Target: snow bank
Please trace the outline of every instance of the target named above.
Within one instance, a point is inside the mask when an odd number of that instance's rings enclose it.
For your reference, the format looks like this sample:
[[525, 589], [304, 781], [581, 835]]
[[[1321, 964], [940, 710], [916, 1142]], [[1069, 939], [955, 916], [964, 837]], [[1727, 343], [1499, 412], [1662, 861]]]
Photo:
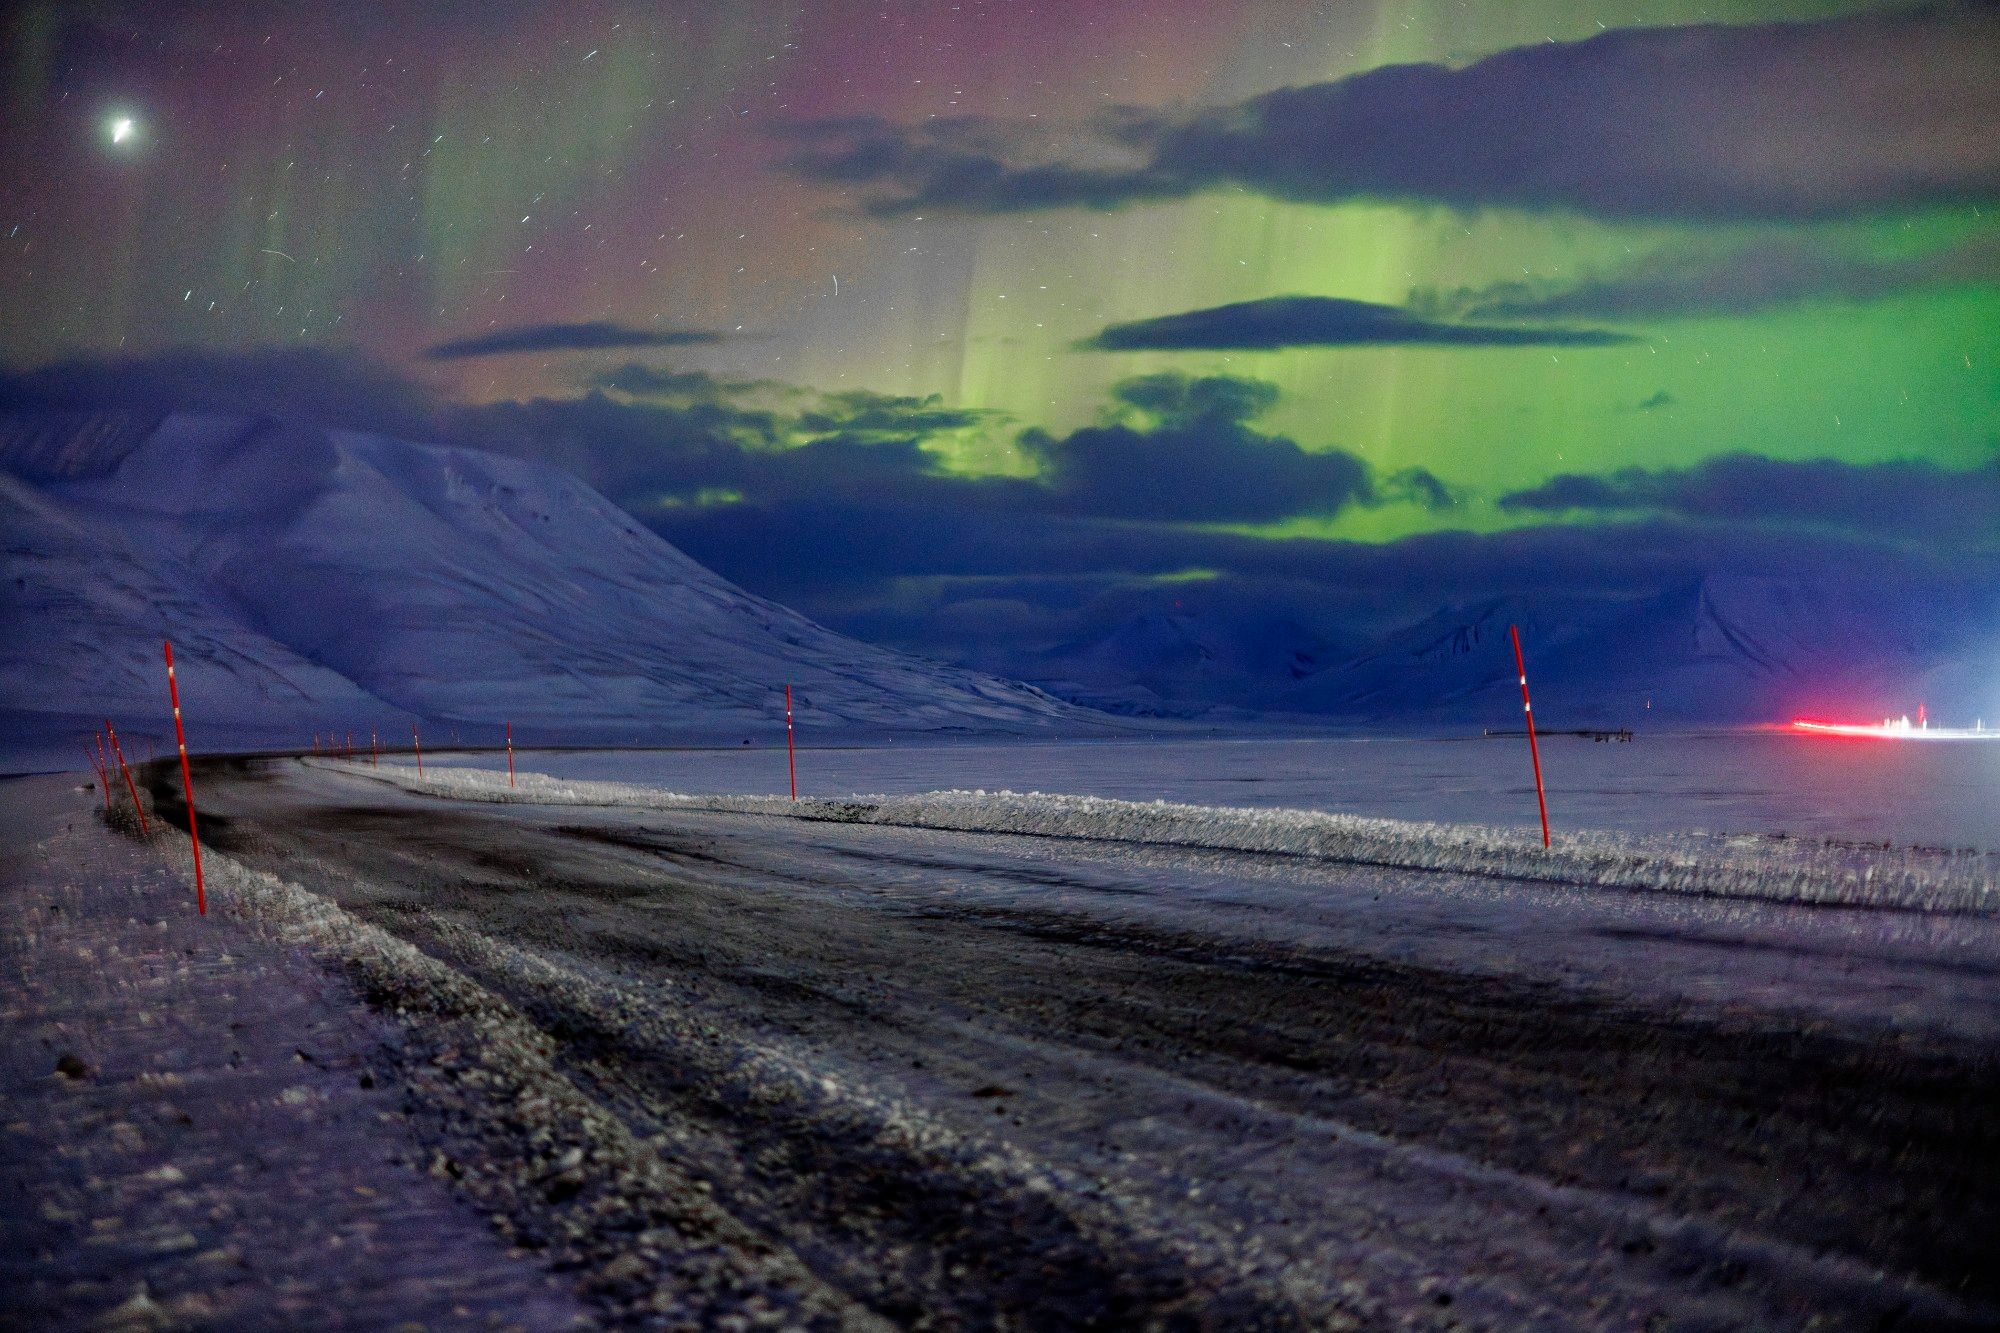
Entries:
[[[402, 1026], [405, 1040], [384, 1046], [409, 1096], [453, 1128], [431, 1166], [486, 1211], [502, 1234], [552, 1252], [552, 1266], [579, 1274], [579, 1286], [610, 1309], [614, 1323], [654, 1327], [782, 1327], [884, 1333], [888, 1326], [817, 1277], [789, 1250], [750, 1229], [712, 1200], [695, 1178], [577, 1086], [560, 1068], [558, 1043], [516, 1007], [472, 978], [305, 887], [245, 865], [211, 849], [203, 857], [214, 905], [347, 975], [374, 1008]], [[161, 847], [190, 882], [192, 865], [185, 838], [172, 830]]]
[[1298, 857], [1330, 862], [1542, 882], [1556, 885], [1853, 906], [1986, 914], [2000, 907], [1991, 858], [1947, 852], [1858, 849], [1804, 839], [1725, 838], [1704, 834], [1665, 836], [1591, 832], [1558, 834], [1548, 850], [1531, 834], [1482, 826], [1416, 822], [1309, 811], [1216, 807], [1029, 792], [961, 790], [897, 796], [858, 796], [840, 800], [680, 794], [623, 783], [560, 780], [525, 772], [511, 789], [503, 772], [431, 765], [422, 777], [407, 767], [310, 760], [315, 766], [391, 783], [405, 790], [452, 799], [524, 804], [705, 811], [964, 832], [1017, 834]]

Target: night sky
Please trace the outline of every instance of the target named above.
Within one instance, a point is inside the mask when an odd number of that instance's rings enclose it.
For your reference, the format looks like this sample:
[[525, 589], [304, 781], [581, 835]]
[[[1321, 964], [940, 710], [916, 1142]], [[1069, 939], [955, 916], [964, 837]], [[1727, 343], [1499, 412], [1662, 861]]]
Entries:
[[1938, 588], [1991, 576], [2000, 512], [2000, 9], [1737, 0], [944, 3], [524, 4], [106, 3], [10, 9], [0, 170], [0, 347], [13, 397], [134, 396], [283, 406], [540, 457], [577, 471], [670, 539], [737, 580], [869, 638], [989, 662], [1001, 646], [1060, 641], [1154, 602], [1295, 618], [1330, 636], [1389, 626], [1473, 595], [1635, 593], [1720, 567]]

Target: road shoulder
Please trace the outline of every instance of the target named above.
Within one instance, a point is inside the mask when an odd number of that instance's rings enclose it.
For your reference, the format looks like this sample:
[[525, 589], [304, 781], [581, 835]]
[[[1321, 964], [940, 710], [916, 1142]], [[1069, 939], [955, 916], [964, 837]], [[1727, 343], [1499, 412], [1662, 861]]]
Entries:
[[19, 1327], [303, 1326], [560, 1327], [591, 1320], [575, 1291], [530, 1253], [509, 1247], [484, 1216], [425, 1170], [424, 1148], [387, 1066], [398, 1035], [313, 960], [216, 911], [199, 918], [183, 881], [155, 851], [106, 829], [72, 778], [27, 778], [0, 784], [0, 973], [9, 977], [0, 1012], [0, 1322]]

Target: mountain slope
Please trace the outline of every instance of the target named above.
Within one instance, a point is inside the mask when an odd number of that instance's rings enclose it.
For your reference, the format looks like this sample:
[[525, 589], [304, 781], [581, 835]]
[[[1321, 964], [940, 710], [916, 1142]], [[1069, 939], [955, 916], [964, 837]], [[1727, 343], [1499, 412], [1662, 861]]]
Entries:
[[148, 735], [160, 739], [165, 686], [159, 641], [171, 637], [190, 677], [190, 701], [199, 699], [202, 715], [265, 719], [274, 726], [311, 727], [335, 715], [392, 714], [392, 709], [336, 673], [235, 622], [233, 610], [203, 593], [185, 566], [156, 552], [141, 554], [125, 544], [118, 533], [0, 473], [0, 526], [6, 531], [4, 556], [0, 556], [0, 725], [9, 738], [25, 730], [37, 736], [88, 734], [108, 716], [137, 721], [152, 713]]
[[1275, 709], [1365, 718], [1418, 717], [1518, 726], [1519, 699], [1508, 625], [1520, 624], [1540, 720], [1547, 726], [1631, 725], [1651, 721], [1762, 722], [1806, 714], [1867, 717], [1915, 709], [1917, 689], [1934, 689], [1931, 704], [1969, 713], [1984, 708], [1981, 674], [1972, 668], [1981, 651], [1962, 626], [1993, 622], [1993, 608], [1959, 607], [1932, 592], [1880, 586], [1866, 571], [1817, 578], [1711, 575], [1628, 601], [1494, 599], [1450, 608], [1386, 638], [1367, 654], [1300, 682], [1271, 700]]
[[636, 741], [768, 734], [783, 713], [782, 686], [794, 685], [802, 726], [822, 731], [1032, 731], [1095, 718], [1031, 688], [858, 643], [730, 584], [674, 549], [581, 482], [546, 467], [485, 453], [261, 420], [185, 415], [20, 414], [0, 420], [1, 499], [8, 524], [0, 666], [0, 731], [13, 740], [67, 734], [105, 711], [154, 731], [161, 720], [159, 640], [175, 636], [190, 719], [200, 718], [207, 743], [297, 742], [313, 730], [405, 730], [412, 717], [489, 742], [503, 720], [544, 739]]
[[1297, 680], [1325, 667], [1333, 648], [1327, 641], [1289, 618], [1265, 615], [1232, 617], [1211, 613], [1169, 613], [1147, 608], [1131, 615], [1100, 634], [1067, 642], [1010, 665], [1016, 673], [1064, 697], [1120, 712], [1167, 714], [1199, 712], [1210, 706], [1242, 707], [1267, 693], [1276, 683]]

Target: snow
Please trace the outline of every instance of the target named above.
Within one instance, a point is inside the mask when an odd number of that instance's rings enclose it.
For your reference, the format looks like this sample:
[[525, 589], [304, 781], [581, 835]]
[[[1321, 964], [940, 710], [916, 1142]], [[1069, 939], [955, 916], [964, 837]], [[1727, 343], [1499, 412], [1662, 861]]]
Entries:
[[1527, 831], [1363, 817], [1318, 811], [1218, 807], [1031, 792], [959, 790], [913, 795], [861, 795], [839, 800], [678, 793], [621, 783], [561, 780], [535, 773], [518, 773], [513, 786], [504, 772], [429, 764], [423, 776], [398, 763], [383, 767], [328, 761], [335, 770], [375, 778], [418, 793], [489, 802], [715, 811], [814, 820], [1259, 853], [1323, 862], [1525, 880], [1553, 885], [1777, 901], [1989, 913], [2000, 908], [2000, 888], [1988, 858], [1914, 850], [1862, 849], [1823, 842], [1595, 832], [1559, 834], [1547, 850]]
[[1992, 626], [2000, 622], [2000, 606], [1896, 581], [1888, 569], [1848, 568], [1816, 575], [1707, 574], [1650, 595], [1625, 599], [1588, 599], [1558, 595], [1492, 599], [1452, 606], [1384, 638], [1362, 655], [1269, 693], [1258, 702], [1272, 710], [1366, 718], [1477, 718], [1498, 726], [1519, 713], [1508, 626], [1520, 625], [1540, 721], [1551, 727], [1781, 721], [1802, 713], [1863, 714], [1910, 709], [1925, 690], [1936, 715], [2000, 712], [1992, 671]]
[[[1258, 1326], [1641, 1326], [1656, 1312], [1720, 1327], [1991, 1319], [1957, 1278], [1984, 1256], [1970, 1240], [1937, 1259], [1940, 1229], [1978, 1236], [1984, 1206], [1936, 1184], [1980, 1167], [1969, 1136], [1996, 1032], [2000, 918], [1988, 911], [1827, 910], [1819, 896], [1635, 891], [1618, 876], [1684, 847], [1677, 839], [1574, 837], [1548, 857], [1519, 833], [1309, 813], [969, 790], [815, 802], [694, 794], [445, 767], [290, 761], [212, 768], [204, 805], [230, 833], [209, 856], [211, 917], [183, 917], [163, 961], [257, 1006], [245, 972], [177, 964], [183, 944], [271, 963], [274, 941], [323, 962], [397, 1030], [378, 1057], [396, 1087], [380, 1095], [446, 1132], [429, 1173], [627, 1322], [699, 1324], [782, 1313], [865, 1327], [863, 1306], [973, 1324], [1104, 1309], [1107, 1327], [1184, 1317]], [[104, 886], [89, 924], [141, 945], [150, 931]], [[185, 841], [168, 831], [121, 853], [165, 881], [157, 854], [185, 875]], [[1753, 866], [1797, 852], [1696, 839]], [[265, 1153], [274, 1141], [254, 1118], [232, 1150]], [[93, 959], [62, 952], [68, 987], [89, 981]], [[210, 995], [192, 1007], [217, 1026], [231, 1011]], [[35, 925], [77, 931], [80, 910]], [[67, 854], [87, 883], [102, 860]]]
[[1309, 628], [1253, 599], [1197, 591], [1185, 611], [1176, 586], [1171, 610], [1154, 605], [1110, 626], [1048, 647], [997, 637], [980, 645], [973, 660], [1069, 697], [1119, 711], [1223, 719], [1243, 712], [1373, 722], [1455, 721], [1502, 725], [1519, 708], [1508, 627], [1519, 625], [1544, 718], [1554, 726], [1757, 723], [1822, 711], [1839, 715], [1913, 711], [1918, 699], [1963, 719], [2000, 714], [2000, 691], [1992, 669], [2000, 643], [2000, 600], [1887, 563], [1748, 573], [1714, 569], [1620, 594], [1579, 595], [1557, 589], [1452, 602], [1410, 623], [1377, 622], [1358, 611], [1321, 608]]
[[[456, 1181], [518, 1245], [552, 1250], [556, 1270], [594, 1270], [584, 1287], [624, 1324], [656, 1318], [671, 1327], [717, 1326], [875, 1329], [882, 1326], [813, 1276], [792, 1254], [758, 1235], [715, 1204], [679, 1164], [590, 1098], [558, 1067], [552, 1039], [504, 999], [408, 942], [350, 914], [330, 898], [212, 852], [204, 858], [219, 909], [244, 919], [279, 940], [303, 947], [329, 968], [345, 974], [405, 1030], [397, 1069], [413, 1098], [452, 1125], [451, 1155], [436, 1154], [431, 1174]], [[504, 945], [487, 944], [521, 966], [550, 966]], [[172, 854], [186, 865], [183, 843], [176, 833]]]
[[130, 734], [164, 738], [160, 639], [175, 636], [186, 714], [198, 748], [308, 742], [313, 731], [406, 733], [410, 721], [492, 740], [509, 720], [519, 735], [604, 742], [767, 731], [782, 715], [782, 686], [793, 684], [801, 727], [811, 732], [1031, 732], [1092, 723], [1093, 716], [1028, 687], [859, 643], [726, 582], [666, 543], [576, 479], [548, 467], [480, 452], [268, 421], [181, 414], [147, 422], [120, 415], [17, 414], [0, 420], [0, 509], [10, 534], [0, 580], [0, 742], [53, 744], [109, 713]]
[[[1314, 855], [1212, 850], [1144, 827], [1164, 807], [961, 792], [865, 803], [751, 801], [563, 784], [508, 806], [446, 808], [432, 786], [507, 799], [504, 775], [288, 761], [217, 784], [218, 808], [255, 838], [261, 863], [415, 944], [411, 964], [452, 968], [515, 1001], [649, 1134], [656, 1132], [729, 1196], [838, 1222], [837, 1247], [810, 1221], [794, 1232], [868, 1276], [909, 1271], [848, 1233], [888, 1181], [917, 1183], [897, 1199], [949, 1194], [944, 1226], [992, 1224], [972, 1237], [1010, 1275], [1020, 1245], [1041, 1274], [1086, 1227], [1119, 1280], [1169, 1264], [1195, 1274], [1205, 1310], [1296, 1311], [1315, 1327], [1344, 1312], [1372, 1327], [1427, 1308], [1433, 1287], [1448, 1284], [1452, 1315], [1474, 1326], [1640, 1326], [1651, 1309], [1741, 1326], [1784, 1326], [1799, 1292], [1838, 1322], [1914, 1297], [1940, 1319], [1963, 1311], [1900, 1278], [1880, 1243], [1823, 1244], [1791, 1219], [1800, 1162], [1840, 1162], [1816, 1112], [1754, 1124], [1736, 1090], [1775, 1060], [1769, 1093], [1786, 1109], [1823, 1059], [1825, 1033], [1883, 1050], [1883, 1090], [1915, 1052], [1953, 1043], [1975, 1061], [1995, 1038], [1993, 916], [1867, 911], [1380, 867]], [[1767, 1171], [1755, 1213], [1712, 1208], [1706, 1195], [1776, 1148], [1792, 1156]], [[1649, 1097], [1626, 1079], [1682, 1081], [1701, 1112], [1677, 1130], [1679, 1092]], [[1463, 985], [1478, 973], [1513, 995], [1529, 1027], [1503, 1022], [1492, 991]], [[1469, 1029], [1463, 1059], [1435, 1041], [1439, 1011]], [[1872, 1142], [1868, 1109], [1840, 1114], [1842, 1142]], [[956, 1269], [920, 1305], [983, 1287]], [[1205, 841], [1227, 841], [1234, 811], [1206, 811]], [[1547, 1157], [1517, 1161], [1508, 1145], [1547, 1133]], [[1816, 1177], [1814, 1200], [1850, 1185], [1837, 1164]], [[1743, 1062], [1716, 1075], [1686, 1062], [1727, 1051]], [[724, 1124], [720, 1135], [686, 1125], [689, 1100]], [[1869, 1195], [1892, 1213], [1898, 1166]], [[1682, 1132], [1718, 1139], [1714, 1156], [1686, 1149]], [[1625, 1025], [1636, 1012], [1657, 1016], [1635, 1046]], [[1017, 823], [1058, 836], [958, 830]], [[1356, 1063], [1321, 1062], [1352, 1039]], [[1424, 1120], [1422, 1097], [1436, 1097], [1444, 1124]], [[1902, 1127], [1878, 1135], [1894, 1159]], [[1534, 1078], [1487, 1080], [1527, 1064]], [[1619, 1151], [1592, 1156], [1608, 1131]]]
[[1244, 612], [1166, 613], [1147, 609], [1130, 616], [1109, 628], [1038, 652], [1002, 652], [997, 663], [1010, 675], [1042, 684], [1058, 695], [1117, 712], [1173, 716], [1199, 714], [1219, 706], [1240, 708], [1267, 698], [1273, 690], [1310, 675], [1339, 660], [1335, 645], [1288, 617]]
[[[8, 536], [0, 582], [0, 737], [13, 741], [88, 734], [110, 715], [128, 736], [162, 742], [168, 732], [161, 641], [176, 642], [190, 719], [260, 719], [275, 733], [309, 727], [331, 716], [389, 714], [391, 708], [348, 680], [267, 636], [244, 631], [231, 609], [192, 576], [183, 561], [166, 552], [139, 550], [85, 511], [0, 472], [0, 522]], [[74, 746], [57, 752], [73, 765]], [[230, 731], [210, 724], [216, 740]]]
[[[813, 747], [799, 754], [800, 791], [820, 795], [866, 792], [912, 794], [959, 787], [1028, 790], [1197, 805], [1303, 809], [1435, 822], [1537, 828], [1536, 802], [1525, 741], [1522, 737], [1250, 734], [1054, 742], [1018, 740]], [[1559, 831], [1594, 830], [1648, 834], [1688, 832], [1978, 850], [2000, 857], [2000, 747], [1857, 744], [1777, 729], [1741, 732], [1643, 733], [1632, 743], [1598, 743], [1575, 737], [1543, 737], [1541, 754], [1552, 821]], [[539, 751], [521, 762], [552, 777], [627, 782], [688, 793], [785, 794], [788, 770], [780, 736], [775, 745], [660, 749]], [[504, 767], [501, 753], [453, 756], [469, 766]]]
[[503, 1325], [567, 1326], [587, 1312], [563, 1282], [512, 1256], [487, 1223], [414, 1165], [420, 1146], [384, 1065], [389, 1028], [310, 960], [224, 915], [222, 900], [197, 918], [187, 882], [155, 848], [186, 844], [171, 834], [147, 844], [116, 835], [90, 814], [90, 795], [54, 779], [9, 782], [0, 852], [0, 962], [10, 978], [0, 1010], [0, 1193], [0, 1323], [12, 1328], [325, 1327], [333, 1310], [351, 1327]]

